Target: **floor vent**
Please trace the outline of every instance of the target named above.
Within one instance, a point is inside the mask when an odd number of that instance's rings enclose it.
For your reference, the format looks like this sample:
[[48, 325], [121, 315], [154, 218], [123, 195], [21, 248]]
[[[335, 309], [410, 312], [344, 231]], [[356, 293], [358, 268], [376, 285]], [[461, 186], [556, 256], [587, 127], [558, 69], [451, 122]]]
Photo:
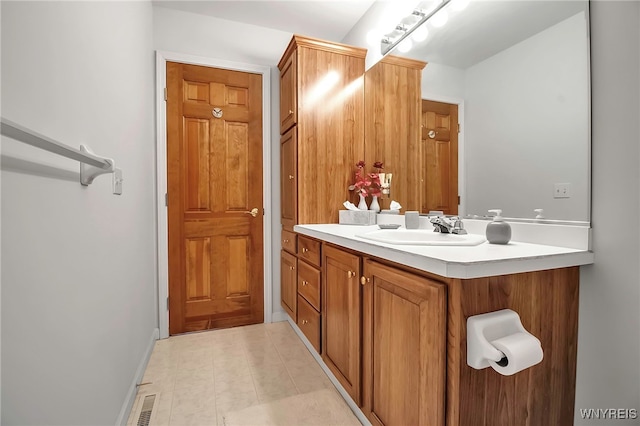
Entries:
[[153, 407], [157, 395], [153, 394], [145, 396], [141, 409], [137, 422], [137, 426], [149, 426], [151, 418]]

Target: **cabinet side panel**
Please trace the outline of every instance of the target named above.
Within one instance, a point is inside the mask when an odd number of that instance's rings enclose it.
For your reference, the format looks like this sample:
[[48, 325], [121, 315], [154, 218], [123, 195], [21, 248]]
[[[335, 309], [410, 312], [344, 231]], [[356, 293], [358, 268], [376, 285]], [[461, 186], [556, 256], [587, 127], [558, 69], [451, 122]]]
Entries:
[[[449, 356], [449, 362], [459, 362], [448, 366], [448, 379], [449, 395], [456, 393], [448, 402], [447, 412], [448, 418], [447, 425], [466, 425], [507, 426], [569, 425], [573, 424], [574, 412], [578, 303], [579, 267], [559, 269], [476, 279], [455, 281], [450, 290], [450, 310], [448, 342], [448, 351], [460, 354], [457, 358]], [[541, 363], [511, 376], [502, 376], [490, 368], [475, 370], [466, 364], [466, 319], [470, 316], [499, 310], [507, 308], [516, 311], [520, 316], [523, 326], [541, 341], [545, 357]]]

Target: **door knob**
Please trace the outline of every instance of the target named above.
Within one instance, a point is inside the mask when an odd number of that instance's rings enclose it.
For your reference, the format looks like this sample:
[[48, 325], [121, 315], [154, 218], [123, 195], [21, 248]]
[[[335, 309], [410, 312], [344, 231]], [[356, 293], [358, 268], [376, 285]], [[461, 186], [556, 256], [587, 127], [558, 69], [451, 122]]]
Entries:
[[257, 217], [258, 213], [258, 208], [254, 208], [250, 211], [246, 211], [243, 213], [249, 214], [254, 217]]

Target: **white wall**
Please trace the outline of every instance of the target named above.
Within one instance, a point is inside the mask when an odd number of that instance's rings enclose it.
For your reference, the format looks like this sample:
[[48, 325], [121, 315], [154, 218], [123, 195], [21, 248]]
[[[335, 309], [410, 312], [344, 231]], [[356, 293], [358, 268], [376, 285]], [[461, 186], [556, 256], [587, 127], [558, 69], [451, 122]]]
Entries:
[[89, 188], [79, 185], [79, 163], [21, 144], [3, 136], [2, 141], [2, 424], [76, 425], [107, 425], [122, 420], [135, 387], [136, 373], [152, 344], [157, 322], [155, 273], [153, 83], [152, 16], [150, 2], [2, 2], [2, 116], [69, 145], [88, 144], [96, 153], [112, 157], [124, 173], [124, 195], [111, 195], [111, 175], [99, 176]]
[[[589, 200], [588, 195], [588, 121], [589, 117], [588, 76], [585, 71], [588, 67], [585, 15], [581, 13], [543, 31], [466, 70], [465, 97], [465, 132], [467, 213], [483, 215], [491, 208], [502, 208], [506, 217], [535, 217], [535, 208], [544, 208], [546, 218], [588, 221]], [[554, 183], [572, 183], [571, 198], [553, 199]]]
[[640, 125], [640, 2], [591, 1], [592, 112], [592, 198], [593, 248], [595, 252], [595, 265], [581, 268], [580, 305], [576, 405], [576, 425], [640, 425], [640, 420], [582, 420], [578, 411], [582, 408], [640, 408], [640, 261]]
[[[264, 141], [271, 144], [272, 160], [271, 164], [272, 174], [270, 193], [265, 194], [265, 198], [270, 196], [272, 208], [272, 253], [273, 265], [271, 281], [272, 287], [273, 312], [283, 312], [280, 303], [280, 268], [279, 255], [281, 247], [280, 198], [280, 174], [279, 93], [279, 72], [277, 65], [293, 34], [286, 32], [185, 12], [159, 7], [153, 7], [154, 49], [211, 58], [271, 67], [271, 104], [272, 116], [271, 141]], [[236, 33], [239, 36], [229, 36]]]
[[422, 72], [421, 88], [423, 99], [430, 99], [451, 98], [463, 100], [465, 96], [465, 77], [466, 75], [464, 70], [436, 63], [429, 62]]

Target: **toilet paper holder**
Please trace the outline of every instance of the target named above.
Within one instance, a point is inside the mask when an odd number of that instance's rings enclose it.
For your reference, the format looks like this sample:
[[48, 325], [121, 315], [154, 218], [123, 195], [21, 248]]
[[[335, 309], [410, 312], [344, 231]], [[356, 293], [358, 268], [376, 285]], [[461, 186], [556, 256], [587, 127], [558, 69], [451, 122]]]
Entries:
[[507, 361], [505, 355], [499, 350], [493, 346], [490, 342], [505, 336], [520, 332], [528, 334], [536, 338], [524, 328], [517, 312], [509, 309], [503, 309], [503, 310], [472, 316], [467, 319], [467, 364], [471, 367], [477, 369], [483, 369], [490, 366], [489, 359], [500, 364]]

